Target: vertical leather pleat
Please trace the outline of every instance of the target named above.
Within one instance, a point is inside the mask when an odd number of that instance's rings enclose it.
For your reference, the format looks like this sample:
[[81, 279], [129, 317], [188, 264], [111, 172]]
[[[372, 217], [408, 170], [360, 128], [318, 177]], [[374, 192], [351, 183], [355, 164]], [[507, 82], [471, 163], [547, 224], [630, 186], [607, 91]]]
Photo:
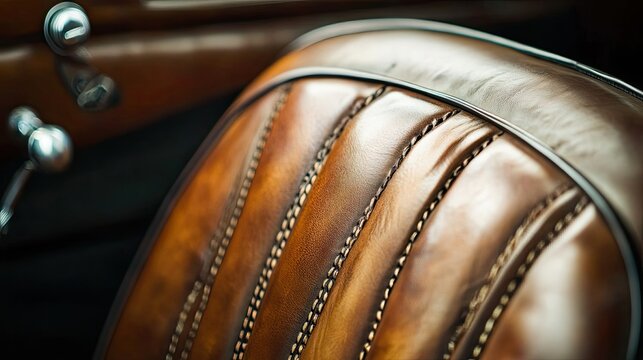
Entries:
[[[203, 315], [202, 326], [196, 338], [192, 355], [192, 359], [232, 357], [233, 348], [257, 280], [290, 204], [308, 170], [314, 162], [316, 154], [324, 145], [324, 140], [359, 100], [376, 90], [379, 86], [367, 86], [339, 81], [303, 81], [293, 85], [289, 97], [272, 129], [247, 196], [247, 201], [239, 220], [213, 286], [208, 305]], [[330, 102], [325, 106], [324, 101]]]

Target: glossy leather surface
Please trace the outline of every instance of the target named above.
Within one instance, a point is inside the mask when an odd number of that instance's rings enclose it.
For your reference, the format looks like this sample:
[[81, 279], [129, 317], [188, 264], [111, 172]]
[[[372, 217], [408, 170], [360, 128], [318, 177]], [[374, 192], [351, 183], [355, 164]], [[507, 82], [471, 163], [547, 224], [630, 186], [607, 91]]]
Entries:
[[552, 148], [555, 152], [574, 166], [594, 183], [626, 220], [639, 239], [643, 237], [643, 188], [640, 181], [643, 176], [643, 163], [640, 156], [643, 152], [643, 102], [598, 80], [558, 65], [490, 43], [457, 35], [418, 30], [389, 30], [350, 34], [329, 39], [289, 53], [265, 72], [251, 87], [257, 87], [267, 80], [291, 69], [314, 66], [324, 66], [363, 71], [383, 75], [413, 83], [457, 97], [505, 119], [523, 129]]
[[[636, 254], [636, 249], [620, 247], [600, 208], [575, 180], [514, 134], [455, 106], [394, 86], [328, 76], [288, 82], [227, 116], [231, 121], [211, 135], [150, 235], [149, 248], [115, 317], [115, 322], [97, 356], [114, 359], [245, 358], [621, 358], [628, 356], [628, 337], [638, 321], [624, 251]], [[641, 101], [586, 76], [497, 46], [450, 35], [403, 31], [385, 31], [332, 38], [285, 56], [240, 97], [248, 100], [263, 84], [287, 69], [313, 65], [330, 65], [384, 73], [450, 92], [499, 115], [546, 142], [596, 184], [634, 232], [632, 243], [640, 242], [641, 160], [642, 107]]]

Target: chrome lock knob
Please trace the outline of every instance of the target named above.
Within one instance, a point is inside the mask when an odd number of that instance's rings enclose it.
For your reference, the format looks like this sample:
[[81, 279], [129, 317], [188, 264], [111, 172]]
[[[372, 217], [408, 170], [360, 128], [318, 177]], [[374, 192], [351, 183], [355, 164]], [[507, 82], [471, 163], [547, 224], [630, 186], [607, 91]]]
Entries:
[[54, 52], [63, 55], [69, 52], [85, 42], [89, 38], [90, 32], [90, 25], [88, 16], [79, 5], [71, 2], [64, 2], [56, 5], [50, 9], [46, 16], [44, 24], [44, 35], [48, 44]]
[[72, 147], [69, 135], [59, 127], [51, 125], [45, 125], [33, 131], [28, 141], [28, 150], [29, 158], [33, 161], [37, 168], [45, 172], [58, 172], [63, 170], [68, 166], [71, 161], [72, 153]]
[[72, 160], [72, 144], [70, 136], [61, 128], [57, 126], [44, 124], [32, 109], [27, 107], [18, 107], [11, 112], [8, 119], [8, 126], [10, 131], [18, 139], [27, 143], [27, 150], [29, 158], [18, 170], [12, 179], [0, 200], [0, 240], [6, 235], [9, 223], [13, 215], [15, 207], [33, 171], [56, 172], [64, 170]]
[[13, 110], [9, 116], [9, 125], [10, 129], [18, 138], [26, 140], [28, 155], [36, 169], [46, 172], [57, 172], [65, 169], [71, 163], [73, 148], [70, 137], [66, 131], [57, 126], [44, 124], [37, 116], [33, 110], [27, 107], [20, 107]]
[[62, 56], [57, 58], [55, 62], [59, 75], [65, 86], [74, 98], [77, 104], [81, 109], [89, 111], [100, 111], [113, 107], [118, 103], [120, 98], [117, 86], [112, 78], [99, 72], [88, 63], [91, 57], [89, 50], [82, 46], [88, 39], [90, 35], [90, 23], [87, 15], [81, 6], [72, 2], [62, 2], [52, 7], [47, 13], [44, 23], [44, 35], [47, 43], [53, 52]]

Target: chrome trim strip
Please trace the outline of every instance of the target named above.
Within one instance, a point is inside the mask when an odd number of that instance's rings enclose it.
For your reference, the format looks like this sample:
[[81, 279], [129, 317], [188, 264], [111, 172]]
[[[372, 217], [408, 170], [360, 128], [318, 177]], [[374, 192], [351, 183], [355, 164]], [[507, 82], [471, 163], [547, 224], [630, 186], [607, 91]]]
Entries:
[[390, 19], [378, 19], [349, 21], [325, 26], [307, 33], [294, 40], [285, 50], [282, 55], [292, 51], [303, 49], [327, 39], [348, 35], [371, 32], [402, 30], [426, 31], [461, 36], [486, 42], [515, 50], [521, 53], [557, 64], [579, 72], [627, 93], [639, 100], [643, 100], [643, 91], [617, 78], [606, 73], [568, 58], [520, 43], [487, 33], [455, 25], [433, 21], [401, 18], [392, 18]]

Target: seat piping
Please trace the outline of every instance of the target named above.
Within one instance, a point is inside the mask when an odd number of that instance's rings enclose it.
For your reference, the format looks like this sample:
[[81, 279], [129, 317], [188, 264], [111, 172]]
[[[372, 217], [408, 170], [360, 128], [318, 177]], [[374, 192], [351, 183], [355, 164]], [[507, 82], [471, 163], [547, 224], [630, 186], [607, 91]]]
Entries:
[[103, 359], [125, 303], [164, 223], [171, 212], [177, 200], [210, 151], [218, 142], [232, 122], [251, 105], [280, 86], [303, 79], [328, 78], [352, 80], [391, 86], [410, 91], [435, 99], [468, 112], [512, 135], [541, 155], [575, 182], [594, 204], [606, 223], [614, 237], [624, 262], [629, 287], [631, 319], [626, 358], [633, 360], [638, 358], [641, 329], [641, 288], [640, 284], [641, 266], [637, 254], [637, 248], [632, 232], [598, 189], [583, 175], [570, 164], [555, 153], [551, 148], [522, 129], [502, 118], [466, 101], [448, 94], [392, 77], [361, 71], [330, 67], [303, 67], [281, 73], [255, 89], [230, 107], [215, 126], [189, 163], [168, 195], [140, 247], [127, 273], [115, 300], [98, 342], [93, 359]]

